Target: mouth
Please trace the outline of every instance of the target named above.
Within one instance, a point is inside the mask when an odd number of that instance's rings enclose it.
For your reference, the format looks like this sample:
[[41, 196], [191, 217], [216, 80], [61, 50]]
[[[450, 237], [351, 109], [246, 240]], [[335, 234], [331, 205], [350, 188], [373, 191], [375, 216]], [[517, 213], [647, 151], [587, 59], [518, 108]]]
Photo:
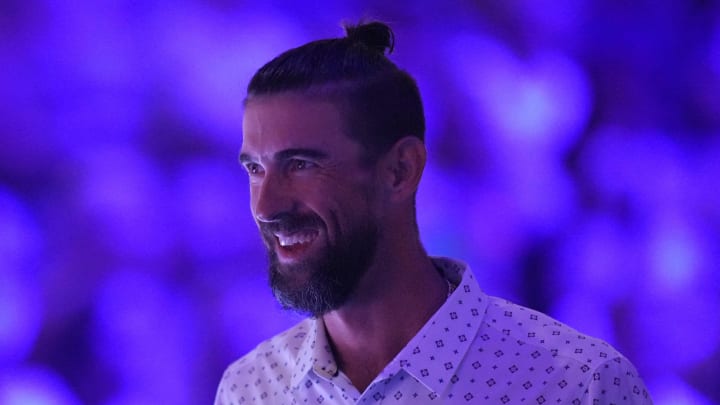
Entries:
[[291, 262], [299, 260], [307, 254], [310, 248], [319, 235], [318, 231], [314, 229], [304, 229], [296, 232], [277, 232], [273, 233], [277, 242], [278, 248], [276, 249], [279, 259], [285, 262]]

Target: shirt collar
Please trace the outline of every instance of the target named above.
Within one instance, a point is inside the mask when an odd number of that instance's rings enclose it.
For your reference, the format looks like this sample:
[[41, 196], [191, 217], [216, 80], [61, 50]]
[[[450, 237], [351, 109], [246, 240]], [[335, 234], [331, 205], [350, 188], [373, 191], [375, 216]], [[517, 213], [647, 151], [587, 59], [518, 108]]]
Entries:
[[437, 395], [441, 394], [452, 380], [457, 369], [464, 358], [481, 325], [489, 299], [481, 290], [468, 266], [461, 262], [446, 258], [433, 258], [434, 263], [443, 273], [446, 278], [458, 286], [453, 293], [416, 335], [384, 370], [380, 377], [387, 378], [403, 370], [419, 381]]
[[[440, 394], [451, 381], [456, 369], [460, 364], [479, 329], [488, 301], [487, 297], [481, 290], [468, 266], [461, 262], [446, 258], [433, 258], [434, 263], [447, 279], [458, 286], [453, 293], [416, 335], [387, 366], [381, 373], [379, 377], [383, 379], [391, 377], [402, 369], [435, 393]], [[331, 379], [338, 375], [338, 367], [329, 344], [322, 319], [311, 319], [309, 329], [301, 345], [296, 362], [296, 371], [290, 380], [293, 387], [298, 387], [311, 369], [320, 376]]]
[[322, 319], [313, 318], [309, 320], [310, 324], [308, 333], [300, 346], [299, 356], [296, 361], [296, 372], [292, 375], [291, 382], [291, 387], [297, 387], [303, 380], [309, 371], [312, 370], [319, 375], [331, 380], [332, 378], [338, 375], [338, 367], [329, 344]]

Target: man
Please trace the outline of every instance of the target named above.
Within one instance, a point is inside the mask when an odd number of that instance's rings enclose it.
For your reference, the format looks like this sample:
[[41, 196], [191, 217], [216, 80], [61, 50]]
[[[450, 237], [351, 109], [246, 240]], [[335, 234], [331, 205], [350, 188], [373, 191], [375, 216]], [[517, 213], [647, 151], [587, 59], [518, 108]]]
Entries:
[[269, 253], [269, 277], [273, 292], [283, 307], [309, 314], [310, 318], [262, 344], [228, 368], [217, 391], [216, 404], [271, 403], [492, 403], [634, 404], [652, 403], [632, 364], [605, 342], [583, 335], [541, 313], [483, 294], [467, 266], [455, 260], [429, 257], [421, 245], [415, 214], [415, 196], [426, 158], [423, 109], [415, 81], [384, 55], [394, 45], [391, 29], [382, 23], [371, 23], [347, 28], [347, 37], [312, 42], [281, 54], [260, 69], [249, 83], [243, 122], [243, 144], [239, 159], [249, 175], [252, 212]]

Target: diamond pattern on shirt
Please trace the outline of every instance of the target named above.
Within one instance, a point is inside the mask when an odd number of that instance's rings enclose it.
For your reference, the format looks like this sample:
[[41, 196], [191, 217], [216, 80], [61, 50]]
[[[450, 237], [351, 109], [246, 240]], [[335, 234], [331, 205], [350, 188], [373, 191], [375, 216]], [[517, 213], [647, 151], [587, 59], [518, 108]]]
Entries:
[[[412, 341], [416, 344], [410, 344], [404, 348], [379, 376], [380, 379], [390, 378], [391, 374], [396, 374], [402, 369], [420, 382], [432, 392], [439, 393], [451, 380], [481, 325], [482, 317], [488, 302], [482, 295], [474, 293], [473, 288], [478, 287], [472, 274], [468, 272], [467, 280], [461, 280], [455, 292], [448, 298], [448, 302], [439, 310], [431, 318]], [[442, 311], [449, 304], [454, 304], [451, 311]]]
[[458, 286], [445, 303], [363, 392], [359, 392], [337, 366], [329, 345], [322, 320], [307, 319], [285, 332], [263, 343], [228, 368], [218, 388], [216, 404], [276, 403], [280, 404], [361, 403], [419, 404], [426, 403], [575, 404], [652, 404], [649, 395], [631, 363], [605, 342], [582, 334], [542, 313], [485, 294], [481, 291], [470, 270], [464, 264], [448, 259], [434, 259], [435, 263], [452, 283]]

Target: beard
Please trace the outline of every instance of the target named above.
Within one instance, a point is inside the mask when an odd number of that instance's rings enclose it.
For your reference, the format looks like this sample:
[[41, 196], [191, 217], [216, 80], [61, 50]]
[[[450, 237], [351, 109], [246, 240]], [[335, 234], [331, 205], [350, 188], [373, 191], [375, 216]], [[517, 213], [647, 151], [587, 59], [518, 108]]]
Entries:
[[310, 228], [317, 229], [323, 224], [319, 217], [312, 215], [295, 215], [289, 214], [271, 223], [264, 225], [261, 230], [268, 251], [269, 267], [269, 283], [274, 295], [283, 308], [292, 310], [315, 317], [319, 317], [340, 307], [347, 302], [373, 261], [378, 242], [378, 226], [372, 218], [364, 218], [346, 233], [339, 236], [335, 243], [330, 243], [320, 252], [298, 263], [284, 264], [280, 262], [274, 247], [276, 246], [274, 232], [278, 230], [291, 231]]

